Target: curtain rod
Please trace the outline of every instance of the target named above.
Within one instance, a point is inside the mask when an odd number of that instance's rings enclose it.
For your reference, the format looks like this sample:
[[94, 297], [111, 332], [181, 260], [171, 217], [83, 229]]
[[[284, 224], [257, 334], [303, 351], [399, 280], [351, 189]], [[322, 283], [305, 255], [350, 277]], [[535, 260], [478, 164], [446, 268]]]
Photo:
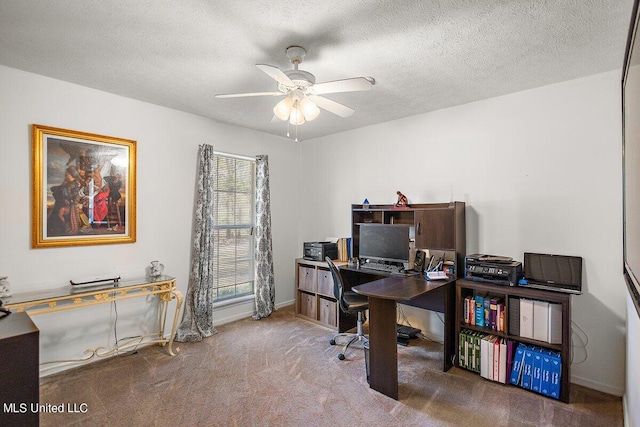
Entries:
[[254, 161], [257, 159], [254, 157], [246, 156], [228, 153], [221, 152], [217, 151], [214, 151], [214, 154], [217, 155], [229, 157], [244, 160], [250, 161]]

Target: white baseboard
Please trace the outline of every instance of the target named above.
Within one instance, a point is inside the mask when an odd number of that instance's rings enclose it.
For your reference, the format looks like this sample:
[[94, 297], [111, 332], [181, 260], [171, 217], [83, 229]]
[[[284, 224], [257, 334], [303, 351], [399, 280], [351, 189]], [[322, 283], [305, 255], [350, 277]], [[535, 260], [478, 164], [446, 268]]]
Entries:
[[601, 383], [597, 382], [584, 378], [573, 375], [571, 377], [571, 383], [577, 384], [582, 386], [616, 396], [621, 397], [624, 395], [624, 389], [606, 384]]
[[[235, 306], [233, 310], [221, 308], [214, 311], [214, 327], [218, 326], [238, 320], [253, 316], [254, 314], [254, 301], [252, 300]], [[295, 304], [293, 300], [276, 303], [276, 309]]]

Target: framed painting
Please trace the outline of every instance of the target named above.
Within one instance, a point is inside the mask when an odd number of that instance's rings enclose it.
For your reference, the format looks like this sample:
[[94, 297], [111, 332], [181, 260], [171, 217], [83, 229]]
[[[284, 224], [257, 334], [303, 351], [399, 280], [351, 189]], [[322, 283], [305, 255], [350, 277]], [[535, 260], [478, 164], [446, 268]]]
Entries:
[[132, 243], [136, 241], [136, 141], [132, 140], [32, 124], [32, 248], [39, 248], [121, 243]]

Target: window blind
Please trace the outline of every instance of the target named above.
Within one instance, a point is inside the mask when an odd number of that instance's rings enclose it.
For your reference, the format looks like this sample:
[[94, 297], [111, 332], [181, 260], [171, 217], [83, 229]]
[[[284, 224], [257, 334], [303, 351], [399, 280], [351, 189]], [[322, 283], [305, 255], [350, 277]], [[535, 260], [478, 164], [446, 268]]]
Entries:
[[216, 170], [214, 197], [214, 237], [214, 301], [226, 300], [252, 294], [254, 290], [254, 243], [253, 228], [255, 224], [255, 160], [251, 160], [229, 155], [215, 154]]

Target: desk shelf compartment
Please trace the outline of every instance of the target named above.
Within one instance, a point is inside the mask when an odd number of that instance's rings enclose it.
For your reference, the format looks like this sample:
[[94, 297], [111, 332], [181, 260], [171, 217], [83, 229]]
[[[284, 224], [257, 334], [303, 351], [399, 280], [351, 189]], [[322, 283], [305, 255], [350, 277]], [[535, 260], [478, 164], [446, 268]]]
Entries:
[[[570, 294], [529, 288], [503, 286], [461, 279], [456, 281], [456, 341], [455, 348], [460, 349], [460, 333], [464, 331], [496, 336], [501, 339], [521, 343], [557, 353], [561, 356], [562, 362], [559, 400], [569, 403], [570, 385], [571, 348], [570, 344], [571, 331]], [[516, 311], [515, 303], [523, 300], [537, 301], [559, 305], [562, 326], [560, 343], [553, 343], [519, 335], [519, 325], [514, 324], [519, 321], [519, 315]], [[490, 326], [479, 326], [465, 322], [465, 298], [478, 296], [476, 295], [498, 297], [503, 300], [506, 308], [503, 330], [494, 329]], [[459, 361], [455, 364], [459, 367], [465, 368]]]
[[352, 219], [352, 234], [353, 256], [359, 257], [359, 247], [360, 225], [371, 223], [408, 225], [413, 227], [415, 238], [413, 246], [417, 249], [429, 250], [437, 257], [443, 253], [447, 253], [447, 258], [452, 264], [453, 271], [461, 278], [466, 253], [465, 202], [452, 202], [450, 203], [414, 203], [405, 208], [399, 208], [393, 205], [359, 205], [355, 204], [351, 205]]
[[338, 325], [338, 309], [336, 301], [333, 295], [333, 289], [334, 283], [328, 265], [323, 261], [315, 261], [300, 259], [296, 259], [295, 265], [296, 279], [296, 291], [295, 312], [297, 316], [329, 328], [336, 329]]

